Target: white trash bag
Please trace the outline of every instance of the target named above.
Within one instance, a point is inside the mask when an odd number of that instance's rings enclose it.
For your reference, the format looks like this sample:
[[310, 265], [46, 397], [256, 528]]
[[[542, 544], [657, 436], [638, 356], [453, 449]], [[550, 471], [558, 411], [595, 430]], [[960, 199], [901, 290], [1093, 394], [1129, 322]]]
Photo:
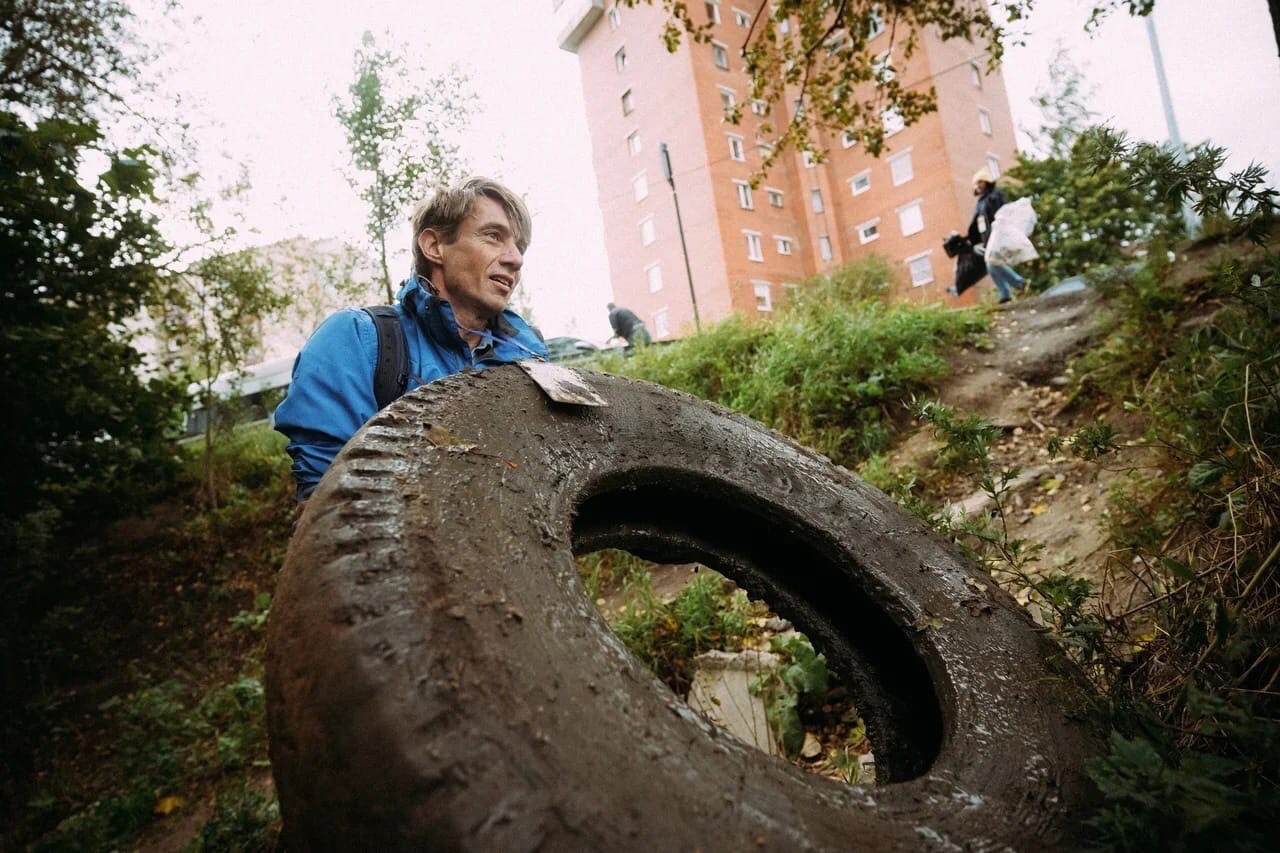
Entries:
[[995, 216], [990, 233], [985, 244], [985, 258], [988, 264], [1011, 265], [1035, 259], [1040, 256], [1028, 238], [1038, 220], [1029, 198], [1022, 198], [1000, 207]]

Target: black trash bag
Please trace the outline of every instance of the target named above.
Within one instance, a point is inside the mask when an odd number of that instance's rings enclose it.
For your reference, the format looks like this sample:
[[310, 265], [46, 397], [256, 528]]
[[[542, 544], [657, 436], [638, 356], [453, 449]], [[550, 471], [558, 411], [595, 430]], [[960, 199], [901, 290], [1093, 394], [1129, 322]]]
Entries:
[[954, 258], [963, 251], [972, 249], [970, 241], [958, 232], [954, 231], [943, 241], [943, 246], [944, 252], [948, 258]]
[[973, 251], [971, 246], [957, 255], [955, 278], [955, 288], [957, 296], [982, 279], [987, 273], [987, 268], [984, 258]]

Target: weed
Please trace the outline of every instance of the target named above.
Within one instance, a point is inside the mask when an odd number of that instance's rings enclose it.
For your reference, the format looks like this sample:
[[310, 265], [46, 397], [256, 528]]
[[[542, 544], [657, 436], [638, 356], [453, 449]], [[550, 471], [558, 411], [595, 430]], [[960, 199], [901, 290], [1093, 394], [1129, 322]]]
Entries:
[[740, 651], [753, 634], [758, 632], [752, 620], [765, 614], [763, 605], [751, 602], [743, 591], [735, 589], [723, 578], [712, 573], [702, 573], [691, 580], [681, 593], [669, 602], [660, 601], [654, 594], [647, 574], [636, 577], [628, 584], [629, 598], [622, 611], [612, 622], [613, 630], [635, 656], [679, 695], [686, 696], [692, 679], [692, 662], [694, 657], [706, 651]]
[[265, 853], [275, 850], [279, 828], [279, 807], [275, 799], [252, 785], [240, 782], [219, 793], [212, 816], [193, 843], [187, 847], [188, 853], [220, 853], [225, 850], [240, 853]]
[[764, 698], [767, 718], [786, 754], [790, 757], [798, 756], [803, 745], [805, 732], [801, 717], [802, 708], [806, 703], [811, 704], [826, 694], [830, 684], [830, 676], [824, 656], [816, 652], [808, 639], [798, 633], [770, 638], [770, 650], [781, 658], [777, 672], [767, 672], [757, 677], [752, 684], [752, 691]]

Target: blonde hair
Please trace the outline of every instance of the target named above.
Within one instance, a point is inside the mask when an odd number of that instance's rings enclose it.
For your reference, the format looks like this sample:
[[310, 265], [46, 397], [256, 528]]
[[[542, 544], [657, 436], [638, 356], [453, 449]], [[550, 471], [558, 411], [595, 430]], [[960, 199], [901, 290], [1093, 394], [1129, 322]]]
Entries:
[[496, 181], [485, 177], [474, 176], [457, 185], [439, 187], [430, 198], [419, 204], [412, 218], [413, 239], [412, 248], [415, 273], [425, 277], [429, 272], [428, 262], [417, 241], [423, 231], [430, 229], [436, 231], [444, 242], [451, 243], [456, 239], [459, 226], [472, 210], [477, 199], [482, 196], [489, 198], [502, 206], [511, 222], [518, 247], [523, 254], [531, 240], [531, 216], [523, 200], [510, 189]]

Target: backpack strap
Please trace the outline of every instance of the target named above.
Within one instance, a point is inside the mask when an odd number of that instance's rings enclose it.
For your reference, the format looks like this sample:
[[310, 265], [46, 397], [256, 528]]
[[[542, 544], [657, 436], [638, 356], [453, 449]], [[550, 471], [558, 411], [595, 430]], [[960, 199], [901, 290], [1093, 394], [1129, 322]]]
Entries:
[[377, 359], [375, 365], [374, 394], [378, 410], [382, 409], [403, 395], [407, 387], [410, 369], [406, 338], [399, 313], [393, 305], [368, 306], [363, 309], [374, 321], [377, 334]]

